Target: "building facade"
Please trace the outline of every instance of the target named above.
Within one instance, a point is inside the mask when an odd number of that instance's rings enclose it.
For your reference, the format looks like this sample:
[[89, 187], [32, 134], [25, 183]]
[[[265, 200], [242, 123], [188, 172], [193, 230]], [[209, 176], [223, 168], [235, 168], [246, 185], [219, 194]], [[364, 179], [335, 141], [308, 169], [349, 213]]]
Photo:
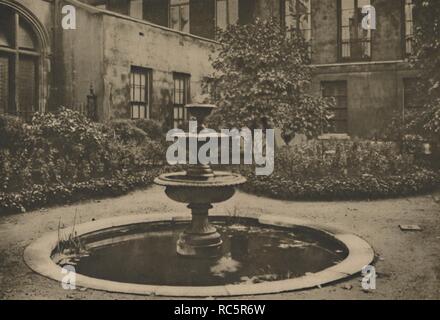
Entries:
[[[344, 133], [351, 136], [374, 137], [380, 132], [394, 112], [402, 112], [412, 106], [410, 95], [416, 74], [407, 61], [412, 52], [412, 0], [81, 0], [0, 0], [0, 113], [9, 113], [28, 118], [36, 111], [49, 111], [61, 105], [83, 110], [90, 106], [90, 90], [92, 86], [97, 120], [151, 118], [168, 123], [170, 127], [180, 125], [187, 117], [183, 106], [195, 96], [203, 92], [202, 84], [213, 72], [209, 59], [216, 51], [215, 35], [217, 28], [224, 28], [230, 24], [247, 24], [258, 18], [277, 17], [283, 26], [292, 26], [301, 30], [310, 43], [312, 62], [314, 69], [312, 92], [318, 95], [335, 97], [337, 102], [332, 133]], [[376, 15], [376, 30], [367, 30], [361, 26], [365, 15], [361, 10], [368, 5], [374, 6]], [[65, 6], [71, 6], [75, 9], [76, 29], [63, 28], [62, 21], [70, 12]]]

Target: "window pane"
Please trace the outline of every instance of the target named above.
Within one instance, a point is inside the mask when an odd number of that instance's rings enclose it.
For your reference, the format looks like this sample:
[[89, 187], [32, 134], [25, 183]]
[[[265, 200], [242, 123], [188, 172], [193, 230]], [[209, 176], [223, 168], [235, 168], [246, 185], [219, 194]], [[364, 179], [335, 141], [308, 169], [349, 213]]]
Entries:
[[37, 109], [35, 105], [36, 97], [36, 63], [34, 58], [24, 56], [20, 56], [19, 59], [18, 84], [19, 108], [20, 114], [21, 112], [24, 117], [30, 114]]
[[188, 32], [189, 34], [190, 28], [190, 24], [189, 5], [185, 5], [180, 7], [180, 12], [181, 18], [180, 16], [181, 24], [180, 30], [184, 32]]
[[143, 18], [143, 0], [131, 0], [130, 5], [130, 16], [134, 18], [141, 19]]
[[135, 119], [139, 119], [139, 105], [136, 105], [136, 104], [132, 106], [132, 118]]
[[348, 133], [348, 116], [347, 93], [347, 85], [346, 81], [332, 81], [328, 82], [321, 82], [322, 89], [322, 93], [323, 97], [331, 97], [335, 98], [336, 103], [335, 107], [332, 111], [333, 113], [333, 117], [330, 121], [331, 125], [330, 133]]
[[180, 29], [179, 18], [180, 20], [179, 11], [179, 7], [171, 7], [170, 10], [170, 28], [178, 30]]
[[239, 0], [230, 0], [228, 1], [229, 5], [228, 8], [229, 20], [229, 24], [237, 24], [239, 20]]
[[139, 110], [139, 118], [145, 119], [146, 117], [146, 109], [145, 105], [140, 105]]
[[133, 71], [130, 76], [130, 100], [133, 101], [134, 101], [134, 76]]
[[370, 5], [371, 1], [372, 0], [358, 0], [358, 8], [362, 8], [361, 9], [365, 6]]
[[0, 46], [13, 47], [14, 47], [14, 43], [13, 38], [14, 14], [9, 10], [4, 7], [0, 7]]
[[0, 24], [0, 46], [11, 47], [12, 45], [7, 36], [5, 32], [6, 30], [2, 27], [4, 26]]
[[228, 25], [227, 12], [227, 0], [217, 0], [216, 16], [217, 26], [217, 27], [222, 29], [226, 29]]
[[413, 13], [414, 5], [412, 0], [406, 0], [405, 3], [405, 27], [406, 49], [406, 54], [409, 55], [413, 53], [413, 40], [414, 30], [413, 17]]
[[305, 15], [309, 13], [310, 4], [310, 0], [297, 0], [297, 2], [296, 13], [299, 15]]
[[186, 4], [190, 1], [188, 0], [170, 0], [170, 5], [177, 5]]
[[18, 37], [17, 42], [18, 40], [18, 47], [28, 49], [32, 50], [36, 50], [36, 43], [32, 28], [26, 23], [20, 21], [19, 28]]
[[285, 26], [288, 28], [298, 28], [301, 32], [306, 41], [310, 41], [312, 37], [311, 26], [311, 4], [310, 0], [285, 0]]
[[6, 113], [9, 108], [8, 103], [9, 105], [9, 59], [5, 57], [0, 57], [0, 114], [2, 113]]

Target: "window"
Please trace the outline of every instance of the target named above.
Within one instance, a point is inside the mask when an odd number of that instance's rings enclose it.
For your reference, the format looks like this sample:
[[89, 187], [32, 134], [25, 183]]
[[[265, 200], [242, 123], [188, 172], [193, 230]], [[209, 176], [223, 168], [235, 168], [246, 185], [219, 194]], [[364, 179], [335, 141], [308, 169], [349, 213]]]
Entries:
[[254, 22], [257, 4], [256, 5], [256, 0], [239, 0], [239, 24], [242, 25], [250, 24]]
[[413, 0], [404, 0], [405, 2], [404, 12], [405, 14], [405, 52], [407, 56], [412, 55], [413, 53], [414, 32], [413, 13], [414, 5]]
[[168, 27], [170, 26], [169, 17], [169, 0], [143, 0], [143, 19], [150, 22], [163, 26]]
[[9, 59], [0, 55], [0, 114], [6, 113], [8, 111], [9, 105]]
[[17, 13], [7, 7], [0, 5], [0, 113], [9, 113], [17, 115], [28, 121], [32, 118], [34, 112], [38, 110], [38, 70], [40, 55], [39, 43], [31, 25], [22, 17]]
[[129, 15], [130, 13], [130, 0], [107, 0], [106, 5], [106, 9], [110, 11], [111, 11], [125, 15]]
[[143, 19], [143, 0], [131, 0], [130, 3], [130, 16], [134, 18], [141, 19]]
[[222, 29], [226, 29], [230, 25], [237, 24], [239, 19], [239, 0], [216, 0], [216, 27]]
[[371, 30], [362, 29], [362, 20], [364, 16], [362, 13], [362, 8], [367, 5], [370, 5], [371, 0], [339, 0], [339, 5], [340, 13], [339, 17], [340, 31], [340, 43], [339, 47], [341, 60], [369, 60], [371, 57]]
[[333, 111], [334, 115], [330, 122], [331, 124], [330, 133], [334, 133], [339, 134], [344, 133], [348, 133], [348, 117], [347, 94], [347, 81], [327, 81], [321, 83], [322, 96], [326, 98], [333, 97], [336, 103], [335, 108], [331, 111]]
[[173, 99], [174, 97], [173, 106], [173, 122], [174, 128], [178, 128], [178, 127], [182, 126], [187, 119], [187, 112], [184, 106], [189, 103], [190, 91], [190, 75], [175, 73], [174, 76], [174, 90]]
[[170, 0], [170, 28], [181, 31], [189, 33], [190, 31], [190, 11], [189, 0]]
[[138, 67], [131, 67], [131, 78], [130, 82], [131, 94], [131, 119], [150, 119], [151, 93], [152, 71], [149, 69]]
[[311, 11], [311, 0], [281, 0], [284, 2], [284, 6], [282, 8], [284, 19], [284, 26], [287, 28], [294, 28], [301, 31], [306, 41], [311, 41], [312, 39]]

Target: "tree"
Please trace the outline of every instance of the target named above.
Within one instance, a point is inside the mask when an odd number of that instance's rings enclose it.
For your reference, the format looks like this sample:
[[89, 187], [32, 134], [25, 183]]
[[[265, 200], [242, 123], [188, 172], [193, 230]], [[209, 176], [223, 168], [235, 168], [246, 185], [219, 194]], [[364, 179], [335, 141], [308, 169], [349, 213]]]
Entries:
[[422, 70], [422, 79], [424, 86], [425, 92], [432, 100], [440, 98], [440, 11], [440, 2], [437, 0], [414, 0], [414, 19], [415, 29], [414, 31], [415, 37], [414, 41], [416, 50], [414, 62], [415, 66]]
[[409, 127], [414, 131], [419, 132], [428, 138], [434, 139], [438, 141], [440, 138], [440, 1], [436, 0], [414, 0], [415, 47], [416, 49], [413, 64], [417, 69], [421, 70], [420, 93], [425, 103], [425, 107], [421, 114], [414, 115], [410, 118]]
[[293, 29], [287, 30], [283, 29], [277, 19], [271, 18], [267, 20], [258, 19], [252, 24], [230, 26], [226, 31], [219, 31], [220, 50], [212, 61], [215, 72], [212, 82], [212, 98], [219, 107], [211, 118], [211, 123], [220, 126], [241, 128], [246, 126], [250, 129], [276, 127], [281, 129], [284, 137], [287, 142], [297, 134], [304, 134], [311, 137], [321, 133], [323, 128], [327, 127], [330, 114], [328, 110], [331, 101], [308, 94], [311, 81], [311, 70], [308, 45], [300, 33]]

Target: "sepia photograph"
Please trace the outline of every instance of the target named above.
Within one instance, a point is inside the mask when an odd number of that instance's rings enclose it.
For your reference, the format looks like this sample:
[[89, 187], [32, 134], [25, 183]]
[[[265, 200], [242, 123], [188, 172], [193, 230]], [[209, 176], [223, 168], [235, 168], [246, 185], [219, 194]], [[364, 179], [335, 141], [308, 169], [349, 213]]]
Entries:
[[0, 301], [45, 300], [131, 300], [169, 303], [156, 311], [170, 318], [264, 317], [278, 309], [269, 301], [382, 300], [440, 300], [440, 0], [0, 0]]

